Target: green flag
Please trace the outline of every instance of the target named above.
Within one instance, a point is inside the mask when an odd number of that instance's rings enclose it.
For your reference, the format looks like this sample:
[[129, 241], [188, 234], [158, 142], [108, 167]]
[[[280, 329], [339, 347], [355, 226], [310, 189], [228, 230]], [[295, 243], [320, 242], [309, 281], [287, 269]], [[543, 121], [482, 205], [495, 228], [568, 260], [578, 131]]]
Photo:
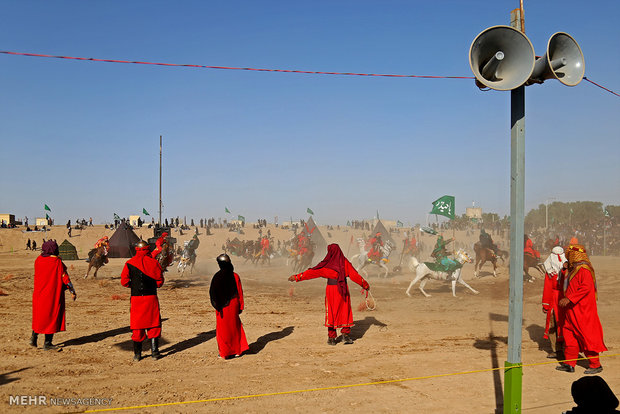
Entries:
[[444, 216], [454, 220], [455, 217], [454, 211], [455, 209], [455, 197], [453, 196], [446, 195], [432, 202], [433, 208], [429, 214], [435, 214]]
[[46, 219], [48, 219], [49, 221], [50, 218], [48, 214], [46, 212]]
[[48, 211], [52, 212], [51, 211], [50, 207], [46, 204], [44, 204], [44, 210]]
[[143, 214], [146, 215], [150, 215], [144, 207], [143, 210]]
[[377, 209], [376, 216], [377, 220], [379, 220], [379, 213]]
[[238, 220], [245, 222], [246, 221], [244, 216], [238, 215]]
[[606, 217], [610, 217], [610, 213], [605, 209], [604, 210], [604, 216]]
[[120, 220], [120, 218], [115, 212], [114, 215], [114, 220]]
[[225, 212], [227, 213], [231, 213], [229, 209], [226, 207], [225, 208]]
[[397, 227], [403, 227], [403, 223], [399, 220], [397, 220]]
[[315, 213], [309, 208], [307, 208], [307, 213], [311, 214], [312, 215]]

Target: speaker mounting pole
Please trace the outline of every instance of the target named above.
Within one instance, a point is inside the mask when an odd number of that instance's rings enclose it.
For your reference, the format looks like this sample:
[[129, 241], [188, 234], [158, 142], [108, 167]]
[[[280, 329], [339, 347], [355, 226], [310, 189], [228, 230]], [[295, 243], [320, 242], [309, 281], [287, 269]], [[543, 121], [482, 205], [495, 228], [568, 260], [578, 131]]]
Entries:
[[[525, 177], [525, 86], [523, 85], [511, 91], [511, 169], [510, 202], [510, 267], [509, 290], [508, 341], [508, 352], [504, 376], [504, 399], [503, 410], [504, 414], [515, 413], [521, 413], [522, 397], [522, 363], [521, 359], [522, 341], [523, 299], [523, 254], [522, 249], [524, 237], [524, 199]], [[516, 10], [520, 15], [518, 19], [511, 19], [514, 27], [514, 23], [518, 22], [520, 31], [524, 34], [524, 24], [522, 2], [521, 8]]]

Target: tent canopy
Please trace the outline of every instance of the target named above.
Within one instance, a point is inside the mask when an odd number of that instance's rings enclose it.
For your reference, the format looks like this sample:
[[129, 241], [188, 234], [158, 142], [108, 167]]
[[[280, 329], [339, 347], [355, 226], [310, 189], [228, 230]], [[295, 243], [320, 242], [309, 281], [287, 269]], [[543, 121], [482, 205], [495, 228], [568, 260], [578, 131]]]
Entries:
[[130, 258], [134, 256], [135, 252], [134, 246], [140, 239], [133, 231], [127, 223], [122, 222], [118, 228], [109, 240], [109, 247], [108, 257], [113, 258]]
[[380, 220], [378, 220], [372, 231], [371, 236], [371, 237], [375, 235], [377, 233], [381, 233], [381, 237], [383, 241], [388, 241], [391, 243], [393, 247], [397, 246], [395, 241]]
[[59, 257], [63, 260], [78, 260], [78, 254], [75, 246], [70, 243], [66, 238], [59, 246]]

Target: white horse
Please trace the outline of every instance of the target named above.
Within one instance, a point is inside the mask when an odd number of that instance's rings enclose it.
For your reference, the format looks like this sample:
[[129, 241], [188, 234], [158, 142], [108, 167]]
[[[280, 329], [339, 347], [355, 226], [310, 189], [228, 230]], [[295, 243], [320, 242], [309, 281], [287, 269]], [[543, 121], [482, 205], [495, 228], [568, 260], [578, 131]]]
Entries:
[[382, 257], [377, 261], [369, 258], [368, 253], [365, 249], [365, 243], [362, 238], [358, 238], [357, 241], [360, 249], [360, 253], [355, 255], [351, 258], [351, 262], [359, 273], [363, 273], [364, 276], [368, 277], [365, 267], [369, 264], [375, 264], [382, 268], [384, 272], [383, 277], [387, 277], [389, 270], [387, 266], [388, 258], [394, 247], [388, 240], [380, 247]]
[[[451, 273], [430, 270], [425, 263], [419, 263], [415, 257], [412, 257], [409, 262], [409, 268], [415, 272], [416, 276], [412, 281], [407, 289], [406, 294], [411, 297], [410, 290], [417, 282], [420, 282], [419, 289], [425, 297], [431, 297], [423, 289], [428, 280], [432, 279], [446, 281], [450, 281], [452, 285], [452, 294], [456, 298], [455, 289], [457, 281], [469, 289], [475, 294], [479, 293], [465, 282], [462, 278], [460, 267]], [[456, 260], [462, 265], [466, 262], [471, 264], [472, 260], [464, 250], [460, 249], [456, 253]]]

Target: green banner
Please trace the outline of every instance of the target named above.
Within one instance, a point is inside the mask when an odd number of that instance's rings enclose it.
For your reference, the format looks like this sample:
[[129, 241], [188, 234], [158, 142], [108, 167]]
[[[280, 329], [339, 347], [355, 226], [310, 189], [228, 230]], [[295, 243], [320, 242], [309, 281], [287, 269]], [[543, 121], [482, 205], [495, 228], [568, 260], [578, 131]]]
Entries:
[[144, 207], [143, 210], [143, 214], [146, 215], [150, 215]]
[[432, 203], [433, 207], [430, 214], [435, 214], [444, 216], [454, 220], [455, 216], [455, 197], [453, 196], [445, 195]]
[[52, 212], [51, 211], [50, 207], [46, 204], [44, 204], [44, 210], [48, 211]]
[[227, 213], [231, 213], [229, 209], [226, 207], [225, 208], [225, 212]]
[[238, 215], [238, 220], [245, 222], [246, 221], [244, 216]]
[[311, 214], [312, 215], [315, 213], [309, 208], [307, 208], [307, 213]]

